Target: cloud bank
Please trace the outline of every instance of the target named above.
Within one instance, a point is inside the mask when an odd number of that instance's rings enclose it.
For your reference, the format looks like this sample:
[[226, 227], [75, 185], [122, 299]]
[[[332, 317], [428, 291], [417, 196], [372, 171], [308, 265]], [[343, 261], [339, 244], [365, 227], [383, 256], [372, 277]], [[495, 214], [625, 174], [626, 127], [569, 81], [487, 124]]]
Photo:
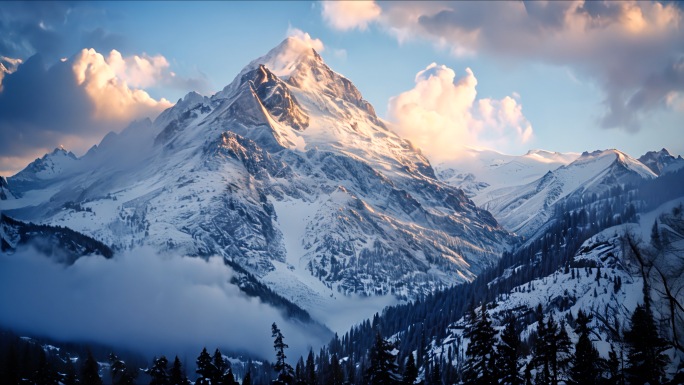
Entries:
[[148, 356], [163, 354], [185, 354], [194, 358], [203, 346], [249, 352], [268, 359], [273, 355], [270, 327], [272, 322], [277, 322], [290, 346], [288, 352], [291, 357], [305, 354], [309, 345], [316, 347], [328, 341], [311, 336], [302, 325], [295, 325], [284, 320], [279, 312], [255, 299], [247, 297], [229, 282], [233, 272], [217, 256], [206, 261], [199, 258], [159, 255], [148, 249], [139, 249], [108, 260], [98, 256], [78, 259], [74, 265], [67, 267], [58, 264], [32, 250], [26, 249], [13, 254], [0, 254], [0, 308], [0, 324], [27, 333], [32, 333], [66, 341], [92, 341], [142, 352]]
[[433, 63], [416, 75], [414, 88], [390, 99], [388, 110], [389, 117], [395, 124], [395, 129], [399, 135], [411, 141], [423, 150], [424, 154], [434, 162], [456, 158], [464, 146], [476, 146], [512, 149], [529, 141], [533, 134], [532, 126], [522, 113], [522, 107], [515, 98], [507, 96], [500, 100], [488, 98], [477, 99], [477, 80], [472, 70], [467, 67], [465, 77], [457, 78], [453, 70], [445, 66]]
[[172, 75], [168, 68], [169, 64], [163, 56], [138, 56], [124, 57], [115, 49], [106, 57], [92, 49], [85, 49], [70, 58], [56, 63], [46, 69], [41, 55], [35, 55], [17, 67], [16, 71], [3, 75], [0, 92], [0, 170], [16, 171], [33, 159], [59, 145], [78, 152], [86, 150], [110, 131], [120, 131], [132, 120], [155, 116], [172, 104], [164, 99], [156, 100], [140, 87], [155, 84]]
[[[384, 30], [402, 42], [413, 39], [423, 39], [431, 42], [441, 49], [447, 49], [457, 56], [481, 54], [522, 61], [536, 61], [570, 68], [573, 72], [599, 86], [604, 96], [604, 113], [598, 124], [605, 128], [617, 128], [633, 132], [641, 129], [641, 121], [644, 116], [663, 108], [672, 108], [672, 101], [684, 93], [684, 30], [682, 26], [684, 11], [673, 2], [663, 3], [655, 1], [573, 1], [457, 2], [415, 2], [377, 3], [381, 13], [372, 19]], [[360, 15], [334, 28], [370, 22]]]

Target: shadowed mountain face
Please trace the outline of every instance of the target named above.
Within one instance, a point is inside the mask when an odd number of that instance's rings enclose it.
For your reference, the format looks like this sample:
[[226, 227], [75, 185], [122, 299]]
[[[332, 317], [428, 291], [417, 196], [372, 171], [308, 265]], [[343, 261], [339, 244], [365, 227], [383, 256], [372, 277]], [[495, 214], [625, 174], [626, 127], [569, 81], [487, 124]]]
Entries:
[[[330, 69], [313, 49], [290, 37], [267, 54], [249, 64], [224, 90], [208, 98], [192, 92], [153, 121], [136, 122], [119, 134], [111, 134], [80, 159], [62, 161], [47, 176], [32, 171], [41, 165], [33, 164], [16, 176], [8, 179], [8, 186], [18, 198], [4, 201], [2, 209], [21, 219], [70, 227], [119, 250], [143, 245], [198, 256], [221, 255], [281, 294], [306, 308], [315, 308], [339, 293], [369, 295], [390, 293], [409, 298], [474, 278], [482, 269], [493, 264], [513, 239], [488, 212], [477, 208], [461, 190], [436, 180], [430, 163], [418, 150], [388, 129], [350, 81]], [[84, 210], [72, 209], [75, 202]]]

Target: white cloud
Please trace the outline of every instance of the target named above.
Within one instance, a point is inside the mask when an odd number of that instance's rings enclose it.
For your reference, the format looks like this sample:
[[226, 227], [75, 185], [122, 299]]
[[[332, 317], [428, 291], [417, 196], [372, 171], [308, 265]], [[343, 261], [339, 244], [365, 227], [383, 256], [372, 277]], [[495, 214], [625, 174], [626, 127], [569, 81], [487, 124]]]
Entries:
[[494, 147], [511, 149], [528, 142], [533, 136], [532, 126], [522, 113], [522, 107], [515, 98], [507, 96], [500, 100], [488, 98], [477, 99], [477, 80], [471, 69], [467, 67], [465, 76], [457, 79], [454, 71], [446, 66], [433, 63], [416, 75], [414, 88], [390, 99], [388, 110], [389, 117], [395, 124], [396, 131], [422, 149], [425, 154], [433, 161], [441, 161], [451, 159], [458, 156], [459, 150], [466, 146]]
[[94, 118], [100, 120], [118, 121], [122, 124], [144, 117], [154, 117], [172, 105], [167, 99], [156, 100], [143, 90], [129, 86], [149, 86], [155, 84], [159, 80], [164, 69], [168, 67], [168, 63], [165, 58], [161, 57], [151, 60], [135, 56], [123, 58], [119, 52], [112, 50], [107, 59], [101, 54], [92, 49], [84, 49], [72, 58], [69, 62], [74, 72], [77, 85], [85, 90], [91, 98], [95, 105]]
[[322, 15], [324, 19], [329, 25], [335, 29], [344, 31], [353, 29], [366, 30], [369, 24], [380, 17], [382, 9], [373, 1], [322, 1]]
[[110, 66], [118, 78], [128, 83], [129, 86], [140, 88], [148, 87], [160, 82], [165, 77], [174, 74], [168, 71], [170, 65], [166, 58], [162, 55], [150, 56], [143, 54], [142, 56], [134, 55], [125, 58], [116, 50], [112, 50], [106, 59], [107, 64]]
[[200, 258], [159, 255], [146, 247], [115, 256], [111, 261], [98, 256], [80, 258], [74, 265], [67, 267], [60, 265], [30, 249], [20, 250], [14, 254], [0, 253], [0, 292], [7, 294], [0, 297], [0, 324], [28, 333], [47, 336], [64, 341], [93, 341], [143, 352], [149, 356], [163, 354], [196, 356], [203, 346], [210, 348], [218, 347], [250, 352], [269, 359], [273, 353], [270, 326], [275, 321], [283, 331], [292, 357], [306, 352], [308, 345], [320, 347], [328, 336], [313, 336], [306, 326], [286, 321], [278, 311], [254, 298], [249, 298], [230, 282], [233, 273], [218, 256], [206, 261]]
[[663, 4], [657, 1], [579, 1], [474, 2], [463, 1], [441, 2], [378, 2], [382, 9], [378, 22], [386, 32], [394, 36], [401, 42], [413, 39], [425, 39], [441, 49], [447, 49], [456, 56], [482, 54], [524, 61], [535, 61], [566, 67], [594, 82], [603, 90], [605, 113], [599, 123], [605, 128], [618, 128], [634, 131], [639, 130], [641, 117], [658, 108], [673, 108], [666, 102], [671, 91], [684, 92], [684, 67], [677, 65], [684, 55], [684, 49], [681, 44], [684, 39], [684, 12], [675, 4]]
[[299, 29], [289, 26], [287, 32], [287, 37], [295, 38], [295, 42], [298, 42], [297, 47], [293, 47], [299, 51], [303, 51], [305, 49], [314, 49], [318, 52], [322, 52], [325, 48], [323, 42], [319, 39], [315, 39], [310, 36], [310, 34]]

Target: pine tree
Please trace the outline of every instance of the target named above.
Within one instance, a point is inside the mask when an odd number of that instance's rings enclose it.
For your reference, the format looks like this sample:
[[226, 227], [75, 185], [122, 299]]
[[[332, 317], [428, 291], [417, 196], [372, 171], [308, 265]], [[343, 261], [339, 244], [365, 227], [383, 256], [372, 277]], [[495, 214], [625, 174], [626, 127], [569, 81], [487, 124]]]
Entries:
[[621, 348], [619, 353], [615, 350], [615, 346], [611, 346], [611, 349], [609, 353], [609, 358], [607, 364], [608, 371], [610, 376], [606, 381], [606, 385], [625, 385], [624, 364], [624, 356]]
[[549, 361], [551, 373], [551, 385], [557, 385], [563, 378], [564, 374], [568, 367], [570, 362], [570, 352], [571, 342], [566, 330], [564, 320], [558, 325], [551, 314], [547, 323], [547, 345], [550, 353], [549, 356]]
[[110, 353], [109, 357], [110, 365], [110, 371], [113, 385], [129, 385], [133, 384], [136, 376], [136, 374], [129, 371], [126, 366], [125, 362], [117, 357], [114, 353]]
[[657, 329], [648, 305], [638, 305], [631, 318], [631, 329], [625, 332], [624, 336], [628, 351], [627, 355], [628, 363], [627, 374], [630, 384], [635, 385], [641, 385], [646, 383], [653, 384], [661, 383], [665, 367], [669, 361], [668, 357], [663, 353], [668, 347], [667, 342], [659, 336]]
[[305, 368], [305, 380], [307, 385], [316, 385], [317, 383], [315, 366], [313, 350], [312, 352], [311, 348], [307, 357]]
[[155, 357], [153, 360], [153, 364], [151, 368], [145, 371], [151, 378], [150, 385], [169, 385], [169, 377], [167, 369], [168, 361], [166, 357], [162, 355], [158, 358]]
[[304, 384], [306, 383], [305, 376], [305, 366], [304, 361], [302, 356], [300, 356], [295, 367], [295, 380], [297, 384]]
[[102, 385], [102, 380], [99, 374], [99, 367], [97, 362], [92, 355], [91, 351], [88, 351], [86, 359], [81, 369], [81, 385]]
[[189, 381], [183, 371], [180, 359], [176, 355], [174, 362], [170, 371], [169, 380], [169, 385], [188, 385]]
[[207, 351], [204, 347], [202, 351], [196, 361], [196, 373], [199, 375], [195, 383], [197, 385], [210, 385], [212, 378], [214, 378], [216, 371], [216, 369], [212, 361], [212, 358]]
[[366, 384], [371, 385], [390, 385], [397, 384], [398, 382], [397, 366], [395, 362], [395, 357], [392, 353], [393, 347], [389, 342], [382, 338], [379, 332], [376, 335], [375, 342], [370, 352], [370, 364], [365, 374]]
[[551, 353], [549, 349], [548, 342], [549, 339], [548, 334], [547, 325], [544, 321], [544, 317], [542, 312], [541, 303], [537, 308], [536, 312], [537, 318], [537, 332], [534, 347], [532, 360], [528, 366], [531, 368], [536, 368], [535, 385], [549, 385], [551, 380], [550, 367], [550, 357]]
[[569, 373], [569, 384], [578, 385], [599, 383], [601, 377], [601, 360], [599, 354], [590, 339], [590, 329], [588, 325], [592, 321], [592, 316], [586, 314], [580, 309], [577, 314], [575, 331], [579, 337], [575, 347], [575, 351], [571, 358], [571, 367]]
[[499, 366], [501, 373], [501, 384], [521, 385], [522, 381], [519, 371], [521, 367], [519, 360], [521, 353], [520, 349], [521, 343], [519, 335], [516, 327], [515, 318], [509, 317], [506, 323], [504, 330], [501, 335], [501, 340], [498, 345], [499, 361]]
[[39, 351], [39, 356], [38, 365], [33, 377], [34, 383], [44, 385], [56, 385], [59, 381], [59, 377], [57, 373], [48, 360], [45, 351], [41, 348]]
[[416, 366], [413, 352], [409, 352], [408, 359], [405, 366], [403, 374], [403, 380], [402, 385], [413, 385], [417, 379], [418, 373], [418, 369]]
[[212, 385], [223, 385], [223, 378], [228, 368], [228, 367], [224, 359], [222, 354], [217, 347], [213, 356], [213, 365], [215, 369], [212, 378]]
[[219, 384], [222, 385], [240, 385], [235, 379], [235, 377], [230, 366], [229, 365], [226, 371], [225, 371], [221, 377]]
[[274, 348], [276, 352], [276, 362], [273, 367], [278, 374], [277, 382], [288, 384], [292, 384], [294, 377], [294, 369], [284, 360], [287, 358], [284, 351], [289, 346], [284, 343], [284, 337], [274, 321], [272, 325], [272, 336], [274, 339]]
[[477, 385], [484, 385], [493, 384], [495, 380], [493, 373], [495, 364], [494, 359], [495, 352], [494, 347], [496, 332], [486, 310], [486, 306], [482, 304], [481, 309], [467, 335], [470, 339], [466, 352], [466, 361], [464, 369], [464, 377], [467, 382]]
[[248, 370], [244, 377], [242, 381], [242, 385], [252, 385], [251, 376], [251, 372], [252, 371]]
[[340, 365], [339, 360], [336, 353], [333, 353], [331, 358], [330, 367], [330, 374], [328, 384], [331, 385], [342, 385], [344, 381], [344, 378], [341, 366]]
[[660, 231], [658, 225], [657, 219], [656, 219], [651, 230], [651, 242], [654, 247], [658, 250], [661, 250], [663, 247], [663, 243], [660, 235]]

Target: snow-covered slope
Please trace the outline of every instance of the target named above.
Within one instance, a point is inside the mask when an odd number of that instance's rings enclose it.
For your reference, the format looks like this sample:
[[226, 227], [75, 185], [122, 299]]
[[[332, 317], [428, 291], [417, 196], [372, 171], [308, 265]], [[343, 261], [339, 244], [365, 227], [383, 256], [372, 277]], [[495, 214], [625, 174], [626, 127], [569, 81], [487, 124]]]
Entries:
[[[244, 268], [277, 292], [314, 313], [333, 318], [337, 314], [331, 304], [348, 302], [346, 296], [395, 294], [404, 299], [474, 278], [484, 268], [491, 265], [513, 239], [488, 212], [478, 208], [459, 190], [435, 179], [431, 165], [414, 147], [390, 131], [350, 81], [330, 69], [315, 51], [296, 38], [289, 38], [265, 55], [246, 66], [229, 86], [209, 98], [192, 92], [153, 121], [136, 122], [119, 134], [110, 134], [80, 159], [59, 167], [31, 166], [7, 181], [22, 198], [0, 203], [0, 210], [9, 210], [14, 217], [55, 225], [67, 226], [121, 250], [146, 245], [165, 251], [201, 256], [218, 254]], [[370, 306], [359, 300], [350, 305], [366, 306], [370, 314], [389, 302], [385, 299]]]
[[[590, 325], [592, 332], [592, 342], [603, 358], [607, 359], [612, 346], [619, 352], [623, 343], [615, 335], [629, 329], [631, 316], [638, 304], [643, 304], [644, 277], [648, 280], [649, 294], [655, 320], [666, 320], [658, 323], [660, 335], [670, 342], [677, 338], [681, 344], [683, 324], [680, 310], [676, 310], [675, 333], [669, 319], [671, 306], [677, 306], [669, 302], [663, 285], [666, 279], [669, 290], [681, 290], [684, 285], [681, 275], [684, 265], [680, 251], [684, 245], [684, 218], [682, 214], [684, 198], [666, 203], [652, 212], [644, 214], [639, 222], [617, 226], [605, 230], [587, 240], [567, 267], [562, 267], [548, 276], [533, 280], [514, 288], [508, 293], [499, 296], [486, 307], [496, 329], [501, 333], [507, 319], [512, 316], [520, 327], [521, 340], [526, 341], [536, 331], [537, 325], [535, 310], [539, 304], [546, 319], [552, 315], [556, 322], [575, 319], [580, 310], [594, 317]], [[464, 363], [468, 340], [464, 335], [465, 318], [463, 318], [448, 327], [447, 337], [431, 343], [430, 357], [447, 357], [447, 351], [453, 351], [451, 364], [458, 367]], [[672, 376], [684, 358], [681, 352], [671, 347], [667, 352], [670, 358], [667, 373]], [[660, 224], [659, 237], [669, 239], [668, 246], [656, 249], [652, 237], [652, 224], [657, 220]], [[644, 271], [625, 237], [628, 233], [648, 265]], [[578, 337], [566, 321], [565, 326], [574, 346]], [[517, 274], [517, 268], [507, 270], [504, 274]]]
[[477, 202], [479, 196], [486, 195], [488, 191], [498, 190], [502, 188], [522, 185], [538, 179], [548, 172], [570, 163], [579, 157], [579, 153], [561, 153], [542, 150], [531, 150], [522, 156], [506, 155], [493, 150], [469, 148], [455, 160], [441, 163], [435, 166], [439, 178], [444, 181], [465, 191], [467, 195]]
[[616, 186], [621, 186], [656, 177], [652, 171], [640, 162], [617, 150], [605, 150], [590, 153], [586, 152], [571, 163], [549, 172], [537, 180], [523, 185], [490, 190], [477, 196], [475, 200], [480, 206], [490, 211], [505, 228], [522, 235], [528, 236], [533, 234], [553, 216], [554, 205], [570, 195], [581, 196], [587, 194], [600, 194]]

